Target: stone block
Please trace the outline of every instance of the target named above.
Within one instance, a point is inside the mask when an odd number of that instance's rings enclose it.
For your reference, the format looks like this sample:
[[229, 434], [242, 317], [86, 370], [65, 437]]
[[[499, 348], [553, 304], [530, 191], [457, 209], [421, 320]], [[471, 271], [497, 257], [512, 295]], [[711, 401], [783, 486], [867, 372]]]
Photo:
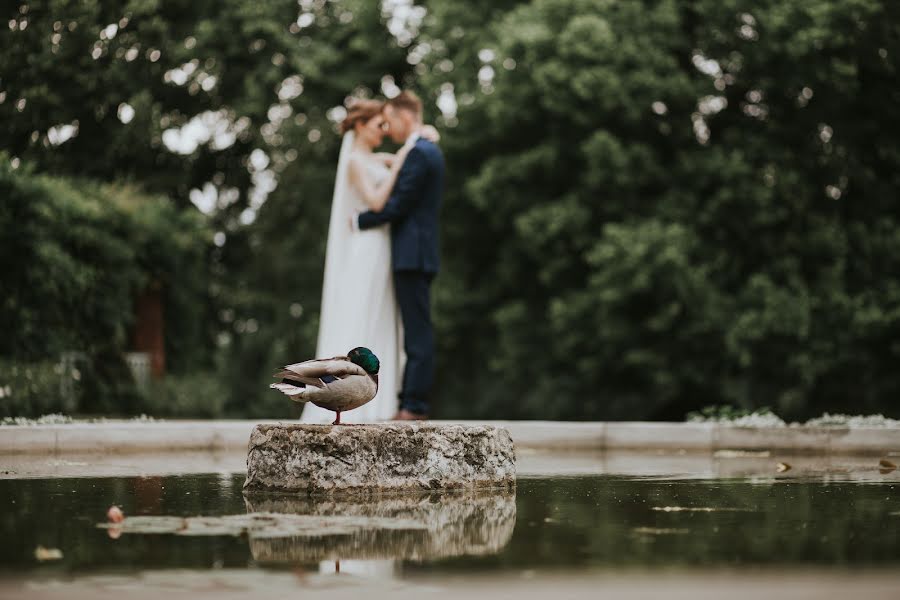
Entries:
[[564, 422], [542, 421], [509, 421], [495, 423], [508, 429], [517, 448], [534, 448], [558, 450], [600, 450], [604, 448], [606, 441], [606, 422]]
[[0, 454], [18, 454], [33, 453], [41, 455], [51, 455], [57, 451], [57, 435], [55, 426], [0, 426]]
[[764, 450], [787, 450], [797, 452], [827, 452], [829, 448], [830, 436], [827, 428], [809, 427], [750, 427], [719, 424], [716, 431], [716, 442], [715, 449]]
[[830, 451], [838, 453], [855, 453], [894, 456], [900, 455], [900, 429], [894, 428], [848, 428], [835, 427], [829, 428], [830, 444]]
[[611, 450], [617, 449], [664, 450], [668, 451], [675, 450], [708, 451], [712, 449], [713, 443], [713, 425], [708, 423], [622, 422], [608, 422], [606, 429], [606, 448]]
[[515, 454], [511, 436], [506, 429], [489, 426], [454, 425], [437, 425], [425, 423], [387, 423], [367, 425], [260, 424], [252, 431], [248, 448], [246, 490], [276, 491], [303, 494], [374, 494], [399, 491], [417, 491], [497, 487], [512, 489], [515, 485]]

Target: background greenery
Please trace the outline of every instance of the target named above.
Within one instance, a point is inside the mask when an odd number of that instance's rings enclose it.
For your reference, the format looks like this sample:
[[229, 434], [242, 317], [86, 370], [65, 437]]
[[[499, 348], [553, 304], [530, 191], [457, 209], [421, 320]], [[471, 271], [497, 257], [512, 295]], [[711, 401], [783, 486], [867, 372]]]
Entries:
[[[441, 129], [449, 176], [442, 223], [445, 268], [435, 283], [439, 367], [434, 416], [587, 419], [677, 419], [705, 405], [768, 406], [790, 420], [832, 411], [900, 415], [900, 230], [898, 220], [900, 104], [896, 68], [900, 44], [900, 6], [888, 0], [843, 1], [623, 0], [440, 1], [366, 0], [58, 1], [11, 3], [0, 38], [0, 147], [3, 151], [0, 251], [4, 337], [0, 342], [0, 378], [74, 350], [87, 353], [90, 373], [75, 409], [81, 412], [277, 416], [297, 414], [265, 386], [271, 366], [314, 353], [327, 219], [339, 141], [333, 127], [347, 95], [372, 96], [410, 85], [425, 98], [427, 118]], [[121, 364], [135, 292], [154, 277], [165, 280], [169, 377], [151, 391], [135, 392]], [[41, 391], [29, 405], [3, 398], [5, 415], [45, 411], [51, 403]]]

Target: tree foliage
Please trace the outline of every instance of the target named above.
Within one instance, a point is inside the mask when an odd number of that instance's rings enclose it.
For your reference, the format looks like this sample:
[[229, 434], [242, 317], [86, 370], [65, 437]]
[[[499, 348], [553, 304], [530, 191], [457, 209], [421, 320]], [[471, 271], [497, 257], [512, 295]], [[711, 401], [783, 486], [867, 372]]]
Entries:
[[[452, 83], [460, 101], [457, 127], [446, 135], [453, 186], [445, 215], [450, 269], [441, 299], [443, 379], [448, 414], [604, 418], [679, 418], [688, 410], [723, 401], [746, 407], [770, 405], [787, 417], [799, 417], [842, 406], [850, 410], [897, 412], [890, 400], [900, 384], [891, 367], [898, 358], [898, 228], [897, 223], [898, 155], [892, 142], [900, 125], [894, 86], [899, 9], [884, 1], [803, 4], [678, 1], [535, 0], [494, 16], [472, 34], [469, 50], [433, 58], [433, 65], [449, 58], [457, 67], [449, 74], [431, 72], [419, 81], [426, 90]], [[454, 401], [473, 385], [482, 390], [475, 405]], [[432, 35], [442, 38], [456, 25], [452, 19]]]
[[[289, 410], [263, 386], [274, 363], [311, 356], [315, 344], [325, 238], [338, 143], [334, 130], [347, 95], [368, 96], [410, 85], [426, 99], [426, 118], [441, 128], [449, 175], [442, 227], [445, 269], [435, 283], [435, 311], [440, 349], [436, 414], [447, 417], [676, 418], [706, 405], [770, 406], [789, 419], [831, 411], [896, 413], [900, 327], [900, 234], [898, 223], [900, 100], [895, 84], [900, 42], [900, 8], [885, 0], [740, 3], [735, 0], [507, 0], [495, 2], [269, 0], [260, 2], [22, 2], [8, 18], [0, 60], [0, 148], [37, 170], [135, 182], [202, 210], [218, 244], [207, 258], [208, 292], [217, 311], [201, 325], [218, 331], [218, 345], [199, 352], [230, 391], [224, 410], [236, 415], [282, 415]], [[215, 133], [190, 144], [188, 133], [203, 124]], [[60, 143], [63, 126], [74, 124], [78, 134]], [[108, 331], [101, 310], [96, 331]]]
[[[0, 228], [0, 270], [3, 274], [0, 355], [0, 385], [11, 385], [0, 413], [25, 414], [62, 409], [112, 413], [136, 411], [140, 402], [121, 354], [129, 349], [136, 297], [151, 284], [163, 287], [166, 349], [170, 371], [177, 374], [212, 367], [212, 357], [208, 352], [215, 329], [209, 327], [207, 252], [212, 234], [197, 211], [179, 209], [169, 198], [145, 195], [134, 188], [38, 175], [23, 168], [12, 170], [7, 157], [0, 164]], [[61, 392], [75, 379], [83, 402]], [[69, 353], [77, 355], [77, 364], [58, 359]]]

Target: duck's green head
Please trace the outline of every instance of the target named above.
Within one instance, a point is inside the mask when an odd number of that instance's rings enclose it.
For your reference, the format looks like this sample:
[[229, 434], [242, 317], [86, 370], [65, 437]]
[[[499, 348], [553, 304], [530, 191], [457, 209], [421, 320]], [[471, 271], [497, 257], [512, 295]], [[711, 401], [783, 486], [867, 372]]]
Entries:
[[358, 365], [363, 368], [366, 372], [372, 375], [377, 374], [380, 368], [380, 364], [379, 360], [372, 351], [364, 347], [358, 347], [353, 349], [348, 353], [348, 357], [353, 363]]

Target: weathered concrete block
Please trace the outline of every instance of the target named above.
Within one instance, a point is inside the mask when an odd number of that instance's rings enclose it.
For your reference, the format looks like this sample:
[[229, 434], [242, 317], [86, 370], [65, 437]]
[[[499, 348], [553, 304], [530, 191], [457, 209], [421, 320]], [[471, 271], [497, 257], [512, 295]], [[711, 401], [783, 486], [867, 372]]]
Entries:
[[373, 493], [451, 489], [472, 489], [490, 487], [514, 488], [515, 484], [515, 452], [510, 434], [506, 429], [489, 426], [443, 425], [412, 423], [388, 423], [367, 425], [260, 424], [252, 431], [249, 444], [245, 489], [316, 494]]
[[755, 427], [737, 426], [726, 424], [719, 424], [716, 430], [716, 449], [775, 450], [788, 450], [796, 452], [827, 452], [829, 448], [829, 432], [827, 428], [809, 427]]
[[706, 423], [691, 423], [609, 422], [606, 428], [606, 449], [672, 450], [708, 451], [712, 449], [713, 441], [713, 425]]

